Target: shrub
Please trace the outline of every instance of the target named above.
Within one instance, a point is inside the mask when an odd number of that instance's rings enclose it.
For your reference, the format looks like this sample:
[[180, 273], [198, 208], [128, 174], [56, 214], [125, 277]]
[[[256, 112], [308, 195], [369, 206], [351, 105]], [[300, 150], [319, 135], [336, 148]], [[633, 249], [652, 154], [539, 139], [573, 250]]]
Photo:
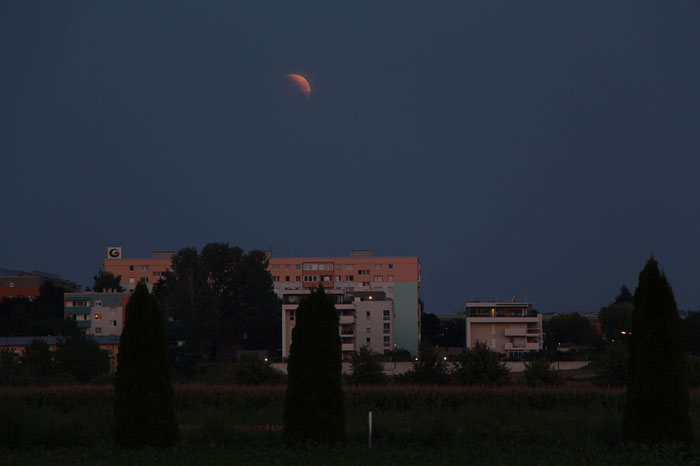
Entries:
[[127, 305], [125, 325], [120, 340], [115, 388], [114, 407], [114, 433], [116, 441], [122, 445], [131, 447], [148, 446], [166, 446], [174, 444], [179, 438], [179, 432], [174, 410], [173, 393], [165, 329], [164, 314], [155, 297], [149, 294], [148, 290], [144, 284], [138, 284]]
[[234, 380], [236, 384], [251, 385], [269, 384], [274, 385], [284, 383], [286, 378], [284, 373], [280, 370], [273, 367], [268, 362], [261, 359], [259, 355], [255, 354], [244, 354], [237, 362], [234, 368]]
[[310, 295], [302, 299], [297, 311], [297, 320], [292, 332], [292, 340], [288, 364], [288, 383], [284, 403], [284, 433], [288, 443], [310, 443], [331, 446], [345, 442], [345, 422], [344, 399], [342, 384], [342, 367], [341, 344], [338, 329], [338, 315], [332, 298], [326, 294], [320, 285], [317, 290], [313, 290]]
[[384, 368], [381, 360], [383, 356], [378, 353], [373, 351], [366, 346], [362, 346], [359, 351], [352, 356], [351, 363], [351, 373], [349, 377], [349, 382], [356, 385], [363, 384], [373, 385], [384, 384], [387, 382], [387, 376], [383, 373]]
[[692, 423], [689, 413], [689, 395], [686, 376], [680, 320], [672, 290], [664, 274], [660, 272], [657, 262], [652, 256], [640, 273], [638, 285], [634, 295], [634, 307], [629, 348], [627, 396], [623, 413], [622, 428], [623, 438], [628, 441], [653, 444], [665, 441], [671, 442], [694, 443]]
[[396, 381], [417, 384], [422, 384], [441, 385], [446, 384], [449, 380], [449, 375], [447, 370], [445, 361], [439, 357], [433, 346], [423, 341], [419, 348], [419, 356], [414, 360], [412, 369], [407, 372], [396, 377]]
[[563, 385], [564, 381], [560, 371], [551, 368], [550, 361], [545, 357], [541, 357], [525, 363], [525, 369], [523, 374], [525, 378], [526, 383], [531, 386], [550, 385]]
[[61, 373], [68, 374], [75, 380], [79, 382], [87, 382], [101, 374], [109, 372], [110, 368], [109, 353], [100, 349], [98, 343], [93, 340], [88, 338], [80, 332], [76, 332], [75, 334], [65, 338], [59, 339], [55, 356], [57, 370]]
[[457, 357], [452, 375], [455, 382], [462, 385], [494, 385], [498, 386], [510, 383], [510, 371], [501, 360], [501, 355], [491, 349], [484, 343], [477, 341], [474, 347], [468, 349]]
[[625, 386], [627, 375], [627, 359], [628, 355], [625, 347], [621, 341], [608, 346], [605, 352], [598, 361], [595, 370], [596, 378], [593, 382], [597, 385], [614, 387]]

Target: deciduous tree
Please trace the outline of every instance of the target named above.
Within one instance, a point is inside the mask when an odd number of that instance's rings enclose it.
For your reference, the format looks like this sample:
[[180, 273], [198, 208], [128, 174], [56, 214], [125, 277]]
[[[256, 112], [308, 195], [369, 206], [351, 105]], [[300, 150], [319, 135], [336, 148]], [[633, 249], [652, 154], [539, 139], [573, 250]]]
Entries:
[[510, 371], [501, 360], [501, 355], [488, 347], [485, 343], [478, 341], [473, 347], [466, 350], [457, 357], [452, 375], [456, 383], [464, 385], [503, 385], [510, 383]]

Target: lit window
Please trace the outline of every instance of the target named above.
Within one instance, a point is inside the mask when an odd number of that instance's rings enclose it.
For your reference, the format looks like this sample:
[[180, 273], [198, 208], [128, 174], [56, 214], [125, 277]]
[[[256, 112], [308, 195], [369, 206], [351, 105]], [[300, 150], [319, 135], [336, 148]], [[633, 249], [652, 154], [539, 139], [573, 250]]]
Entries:
[[99, 314], [95, 314], [94, 317], [95, 320], [101, 320], [102, 318], [102, 314], [98, 313]]

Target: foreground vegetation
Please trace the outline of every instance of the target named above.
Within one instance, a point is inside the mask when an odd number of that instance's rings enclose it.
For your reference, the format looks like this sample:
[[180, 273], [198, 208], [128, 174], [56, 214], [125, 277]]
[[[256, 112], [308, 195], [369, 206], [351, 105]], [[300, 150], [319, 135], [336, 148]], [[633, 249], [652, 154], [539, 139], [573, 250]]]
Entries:
[[[8, 464], [144, 464], [213, 464], [225, 461], [240, 464], [429, 464], [443, 463], [498, 464], [697, 464], [689, 448], [675, 445], [647, 446], [622, 444], [620, 428], [624, 391], [616, 389], [585, 388], [543, 388], [509, 387], [503, 388], [410, 386], [359, 387], [346, 389], [347, 440], [344, 448], [285, 450], [282, 435], [282, 411], [284, 387], [258, 387], [182, 385], [175, 388], [175, 403], [182, 436], [181, 444], [171, 449], [144, 449], [133, 451], [118, 448], [111, 439], [113, 388], [109, 386], [66, 386], [7, 388], [0, 389], [0, 453]], [[691, 393], [691, 415], [696, 431], [700, 431], [700, 390]], [[367, 414], [371, 409], [374, 421], [373, 449], [367, 450]]]

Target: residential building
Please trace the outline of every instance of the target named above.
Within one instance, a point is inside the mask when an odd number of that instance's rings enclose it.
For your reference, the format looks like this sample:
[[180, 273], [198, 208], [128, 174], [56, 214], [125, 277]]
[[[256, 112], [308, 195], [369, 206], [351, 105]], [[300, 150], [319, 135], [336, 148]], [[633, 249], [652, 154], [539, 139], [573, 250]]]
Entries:
[[[13, 352], [18, 356], [22, 356], [32, 341], [39, 340], [46, 343], [51, 351], [56, 351], [58, 340], [64, 337], [50, 336], [24, 336], [22, 337], [0, 337], [0, 350], [8, 350]], [[109, 354], [111, 371], [114, 372], [116, 368], [117, 357], [119, 345], [119, 336], [112, 335], [106, 336], [90, 336], [91, 339], [98, 343], [100, 349], [105, 351]]]
[[40, 293], [40, 286], [44, 281], [48, 281], [69, 291], [77, 291], [79, 288], [77, 284], [63, 279], [57, 275], [49, 273], [37, 271], [26, 272], [18, 270], [0, 269], [0, 300], [6, 297], [23, 297], [31, 299], [36, 299]]
[[169, 250], [157, 251], [153, 251], [153, 258], [124, 258], [122, 252], [123, 247], [108, 247], [106, 259], [104, 261], [104, 271], [109, 272], [117, 276], [121, 276], [121, 285], [124, 290], [129, 291], [133, 291], [139, 282], [146, 283], [150, 292], [154, 284], [159, 281], [166, 271], [172, 270], [171, 264], [174, 251]]
[[[394, 348], [394, 329], [395, 325], [394, 310], [394, 302], [386, 298], [386, 293], [375, 291], [364, 291], [350, 292], [335, 288], [329, 288], [324, 291], [333, 298], [339, 319], [339, 332], [341, 340], [341, 348], [344, 360], [349, 360], [354, 352], [358, 351], [362, 346], [366, 346], [375, 352], [382, 353], [390, 351]], [[301, 299], [311, 293], [311, 288], [299, 288], [295, 289], [282, 289], [282, 340], [283, 358], [288, 356], [292, 338], [292, 331], [296, 323], [297, 311]]]
[[512, 358], [520, 358], [527, 352], [541, 350], [543, 346], [542, 315], [534, 309], [532, 303], [526, 302], [520, 302], [514, 297], [510, 302], [490, 302], [468, 301], [466, 305], [466, 335], [467, 347], [470, 348], [478, 341], [485, 343], [493, 350]]
[[[363, 296], [382, 296], [383, 301], [393, 303], [393, 312], [384, 305], [381, 311], [389, 310], [393, 320], [390, 324], [390, 348], [384, 345], [385, 339], [383, 334], [380, 345], [370, 336], [370, 348], [384, 350], [405, 349], [417, 355], [420, 338], [420, 263], [418, 257], [375, 257], [372, 250], [353, 250], [350, 257], [272, 257], [270, 252], [269, 269], [272, 276], [275, 291], [284, 301], [286, 296], [303, 295], [305, 291], [320, 285], [329, 293], [341, 296], [343, 300], [354, 300], [348, 306], [354, 306], [355, 333], [352, 345], [355, 350], [364, 344], [358, 332], [367, 332], [366, 323], [362, 321], [362, 312], [370, 312], [370, 319], [373, 319], [373, 308], [365, 311], [364, 306], [375, 306], [366, 302], [370, 299]], [[287, 313], [292, 310], [294, 303], [289, 302], [282, 319], [283, 355], [288, 355], [291, 342], [290, 317]], [[346, 333], [345, 348], [350, 348], [350, 333]], [[357, 297], [362, 304], [354, 304]], [[350, 316], [344, 315], [349, 325]], [[374, 331], [371, 324], [370, 332]]]
[[88, 335], [95, 336], [121, 335], [125, 319], [125, 311], [131, 292], [81, 292], [79, 293], [64, 293], [64, 318], [75, 320], [78, 328]]

